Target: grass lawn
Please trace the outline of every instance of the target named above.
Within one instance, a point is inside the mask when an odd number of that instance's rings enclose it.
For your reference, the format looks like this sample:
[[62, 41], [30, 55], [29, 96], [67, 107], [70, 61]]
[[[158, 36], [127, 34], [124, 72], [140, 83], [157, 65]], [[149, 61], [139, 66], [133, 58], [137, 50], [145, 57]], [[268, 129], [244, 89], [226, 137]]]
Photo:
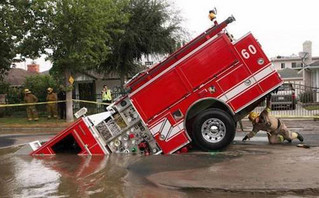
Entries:
[[319, 105], [316, 105], [312, 106], [305, 106], [304, 108], [307, 110], [319, 110]]
[[68, 123], [64, 120], [51, 119], [49, 120], [46, 118], [41, 118], [37, 121], [28, 121], [27, 118], [20, 118], [10, 117], [6, 117], [4, 118], [0, 118], [0, 127], [41, 127], [64, 127], [69, 125], [71, 123]]

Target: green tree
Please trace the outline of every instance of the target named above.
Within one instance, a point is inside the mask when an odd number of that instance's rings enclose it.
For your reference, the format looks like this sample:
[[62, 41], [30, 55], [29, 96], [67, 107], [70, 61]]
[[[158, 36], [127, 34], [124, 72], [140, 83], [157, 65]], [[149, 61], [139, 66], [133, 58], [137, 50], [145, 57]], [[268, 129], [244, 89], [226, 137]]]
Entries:
[[47, 88], [51, 87], [52, 88], [53, 88], [56, 93], [58, 89], [58, 87], [57, 82], [54, 80], [52, 76], [48, 75], [33, 75], [31, 76], [26, 78], [25, 82], [23, 86], [23, 87], [27, 88], [31, 90], [33, 94], [37, 96], [39, 100], [39, 102], [45, 102], [46, 100], [47, 92]]
[[8, 83], [0, 81], [0, 94], [6, 94], [8, 92], [9, 88], [10, 85]]
[[120, 34], [111, 34], [112, 38], [111, 55], [104, 63], [99, 66], [98, 70], [108, 72], [115, 72], [119, 74], [123, 82], [125, 77], [130, 74], [136, 74], [138, 67], [137, 62], [141, 59], [142, 55], [170, 53], [175, 50], [176, 45], [180, 39], [179, 33], [182, 31], [180, 24], [181, 20], [177, 12], [172, 9], [165, 1], [151, 0], [130, 0], [130, 2], [126, 8], [126, 10], [129, 14], [129, 20], [128, 24], [122, 24], [122, 28], [124, 29], [124, 33]]
[[23, 55], [33, 56], [37, 56], [41, 54], [47, 54], [49, 58], [53, 63], [53, 67], [54, 73], [59, 73], [64, 76], [65, 82], [67, 89], [67, 121], [73, 121], [72, 98], [72, 86], [68, 80], [73, 73], [84, 71], [89, 68], [93, 68], [105, 61], [110, 53], [111, 34], [116, 34], [121, 31], [116, 24], [123, 24], [127, 18], [121, 11], [126, 4], [126, 0], [96, 0], [92, 1], [84, 0], [33, 0], [30, 8], [33, 14], [32, 22], [32, 28], [29, 30], [28, 35], [24, 40], [21, 50]]
[[18, 48], [19, 44], [23, 39], [24, 36], [29, 28], [28, 20], [30, 17], [30, 10], [28, 9], [30, 5], [29, 1], [25, 0], [1, 0], [0, 3], [0, 80], [3, 80], [3, 74], [5, 74], [7, 70], [9, 70], [13, 59], [18, 52]]

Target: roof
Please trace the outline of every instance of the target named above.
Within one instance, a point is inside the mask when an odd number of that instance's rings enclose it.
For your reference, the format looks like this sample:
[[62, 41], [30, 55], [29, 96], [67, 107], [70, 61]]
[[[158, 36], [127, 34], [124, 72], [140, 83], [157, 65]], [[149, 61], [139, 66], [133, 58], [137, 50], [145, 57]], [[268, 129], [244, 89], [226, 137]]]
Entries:
[[278, 70], [278, 72], [283, 79], [294, 78], [301, 78], [301, 79], [303, 78], [303, 74], [302, 73], [298, 73], [298, 71], [293, 69], [287, 68], [286, 68], [282, 70]]
[[[120, 79], [120, 78], [119, 74], [114, 73], [116, 72], [111, 72], [107, 73], [99, 72], [92, 70], [87, 70], [89, 71], [81, 72], [80, 72], [74, 75], [74, 77], [76, 80], [77, 81], [82, 81], [79, 79], [84, 79], [86, 78], [82, 76], [86, 76], [92, 80], [103, 80]], [[129, 75], [128, 78], [130, 78], [133, 76]], [[143, 69], [145, 68], [142, 68], [139, 70]]]
[[319, 61], [314, 61], [316, 62], [312, 62], [309, 66], [319, 66]]
[[13, 86], [21, 86], [24, 82], [27, 77], [34, 75], [38, 75], [38, 73], [34, 72], [27, 71], [23, 69], [19, 68], [11, 68], [8, 72], [8, 74], [4, 77], [4, 81], [8, 83]]
[[[275, 57], [271, 58], [272, 63], [273, 62], [277, 62], [290, 61], [301, 61], [301, 58], [297, 56], [286, 57], [280, 56]], [[317, 55], [316, 57], [312, 57], [313, 62], [314, 61], [318, 61], [319, 59], [319, 58]]]
[[50, 74], [49, 71], [51, 70], [47, 70], [42, 72], [40, 73], [44, 75], [49, 75]]

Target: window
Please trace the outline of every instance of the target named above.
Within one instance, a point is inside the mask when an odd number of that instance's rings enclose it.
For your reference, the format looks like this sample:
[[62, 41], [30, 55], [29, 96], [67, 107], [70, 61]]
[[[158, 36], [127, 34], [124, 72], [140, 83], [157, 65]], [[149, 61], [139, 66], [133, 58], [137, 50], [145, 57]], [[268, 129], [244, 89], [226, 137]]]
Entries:
[[292, 64], [292, 68], [296, 68], [297, 66], [296, 62], [292, 62], [291, 66]]
[[281, 63], [281, 69], [284, 69], [285, 67], [285, 63]]

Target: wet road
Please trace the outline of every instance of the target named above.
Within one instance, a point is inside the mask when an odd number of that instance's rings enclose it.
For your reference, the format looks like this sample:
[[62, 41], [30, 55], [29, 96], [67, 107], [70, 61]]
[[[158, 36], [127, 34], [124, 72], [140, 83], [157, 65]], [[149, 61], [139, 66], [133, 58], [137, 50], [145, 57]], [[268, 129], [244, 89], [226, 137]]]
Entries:
[[11, 134], [0, 135], [0, 148], [13, 146], [14, 145], [20, 145], [37, 140], [46, 141], [50, 139], [50, 138], [54, 136], [55, 135], [50, 133], [48, 134], [19, 134], [9, 135]]
[[43, 140], [48, 139], [53, 135], [10, 135], [0, 136], [0, 146], [5, 148], [0, 149], [0, 197], [139, 197], [143, 198], [154, 197], [224, 197], [228, 198], [241, 197], [317, 197], [319, 193], [319, 181], [317, 176], [319, 171], [319, 136], [317, 131], [301, 131], [305, 138], [305, 143], [312, 145], [311, 149], [296, 148], [297, 142], [276, 146], [268, 145], [266, 133], [259, 133], [250, 141], [244, 143], [240, 141], [246, 133], [238, 133], [232, 145], [222, 152], [203, 153], [195, 150], [185, 154], [163, 156], [115, 155], [95, 157], [84, 157], [73, 155], [61, 155], [50, 157], [43, 157], [17, 156], [13, 154], [19, 148], [12, 146], [36, 140]]
[[14, 155], [15, 148], [7, 148], [1, 150], [0, 157], [0, 184], [0, 197], [146, 197], [189, 197], [190, 193], [168, 188], [162, 188], [155, 185], [146, 179], [147, 176], [157, 173], [169, 171], [184, 170], [207, 167], [230, 157], [220, 156], [212, 154], [196, 154], [196, 153], [184, 155], [156, 156], [117, 155], [94, 157], [84, 157], [73, 155], [62, 155], [51, 157], [41, 157], [19, 156]]
[[[242, 145], [238, 143], [229, 147], [226, 151], [213, 153], [191, 152], [186, 154], [153, 156], [123, 155], [98, 156], [92, 157], [69, 155], [61, 155], [50, 157], [15, 156], [14, 152], [17, 148], [0, 149], [0, 197], [136, 197], [147, 198], [152, 197], [156, 198], [167, 197], [224, 197], [228, 198], [241, 197], [315, 197], [319, 195], [317, 174], [319, 169], [318, 159], [319, 149], [299, 149], [292, 145], [278, 146], [274, 147], [267, 145]], [[300, 164], [292, 153], [300, 152], [297, 157], [304, 161], [316, 159], [317, 160], [299, 167]], [[306, 167], [311, 172], [305, 173], [301, 171]], [[275, 178], [272, 174], [283, 174], [279, 178]], [[273, 189], [272, 183], [279, 188]], [[272, 170], [274, 166], [276, 170]]]

